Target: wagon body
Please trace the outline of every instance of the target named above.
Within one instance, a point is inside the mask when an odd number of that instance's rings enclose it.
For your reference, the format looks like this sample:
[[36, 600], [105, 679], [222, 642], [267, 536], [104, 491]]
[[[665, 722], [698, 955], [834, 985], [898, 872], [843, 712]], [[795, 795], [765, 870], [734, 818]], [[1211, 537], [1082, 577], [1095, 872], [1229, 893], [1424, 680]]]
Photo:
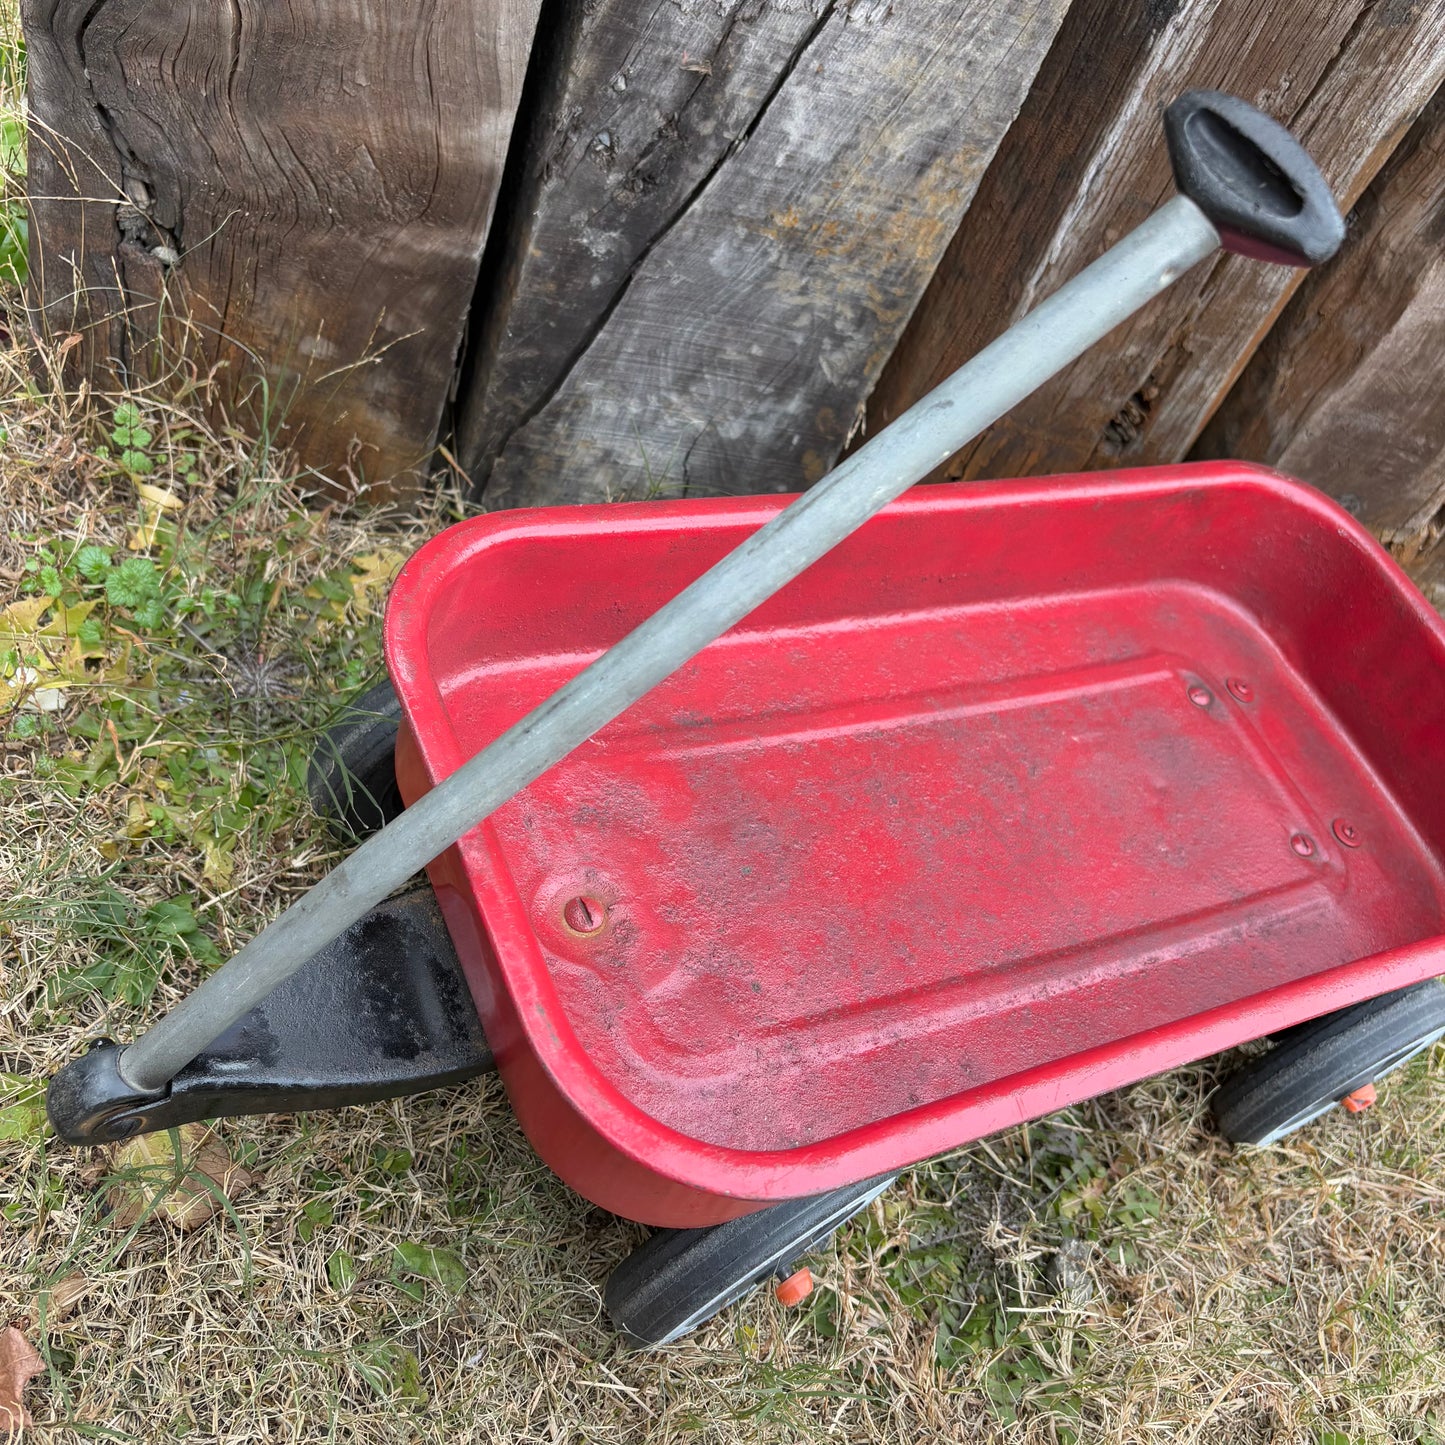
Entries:
[[[564, 1181], [604, 1208], [653, 1225], [699, 1226], [898, 1168], [1008, 1125], [1445, 970], [1445, 628], [1384, 551], [1344, 512], [1305, 486], [1254, 467], [1205, 465], [915, 490], [876, 518], [436, 860], [428, 869], [519, 1120], [541, 1156]], [[404, 711], [396, 774], [409, 804], [449, 774], [786, 505], [784, 496], [501, 512], [458, 524], [422, 547], [397, 580], [387, 617], [387, 662]]]

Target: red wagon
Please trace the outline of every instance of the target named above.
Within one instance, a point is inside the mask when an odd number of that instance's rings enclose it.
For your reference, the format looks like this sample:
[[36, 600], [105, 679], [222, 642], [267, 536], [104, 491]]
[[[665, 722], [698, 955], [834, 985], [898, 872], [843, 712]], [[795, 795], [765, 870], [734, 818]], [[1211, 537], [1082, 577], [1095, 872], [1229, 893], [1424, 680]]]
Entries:
[[[981, 1135], [1445, 970], [1445, 627], [1378, 545], [1343, 511], [1302, 485], [1252, 467], [1207, 465], [919, 491], [895, 504], [434, 862], [428, 870], [520, 1123], [549, 1167], [596, 1204], [651, 1225], [697, 1226], [899, 1168]], [[450, 773], [787, 503], [780, 497], [497, 513], [455, 526], [420, 549], [395, 584], [386, 627], [389, 670], [402, 705], [396, 775], [408, 803]]]
[[[904, 1167], [1013, 1124], [1247, 1040], [1272, 1035], [1276, 1046], [1226, 1083], [1215, 1114], [1231, 1138], [1267, 1143], [1343, 1100], [1362, 1105], [1376, 1079], [1445, 1033], [1445, 625], [1352, 517], [1300, 483], [1245, 465], [1200, 466], [922, 489], [883, 506], [927, 466], [937, 417], [963, 404], [965, 390], [923, 403], [898, 444], [917, 453], [906, 466], [873, 451], [882, 474], [867, 509], [746, 605], [716, 591], [722, 622], [696, 621], [709, 577], [753, 585], [748, 557], [790, 546], [794, 519], [869, 484], [867, 454], [882, 436], [801, 501], [750, 497], [480, 515], [429, 541], [397, 579], [385, 625], [390, 682], [373, 691], [326, 738], [312, 772], [317, 803], [357, 834], [400, 817], [254, 943], [264, 986], [225, 971], [124, 1051], [112, 1044], [66, 1067], [49, 1095], [57, 1129], [80, 1142], [165, 1126], [195, 1117], [342, 1104], [458, 1081], [496, 1064], [522, 1126], [544, 1161], [580, 1193], [608, 1210], [662, 1228], [613, 1273], [606, 1301], [637, 1339], [676, 1338], [763, 1276], [786, 1270]], [[1068, 315], [1098, 335], [1100, 277], [1144, 297], [1224, 238], [1277, 260], [1320, 219], [1319, 176], [1238, 102], [1195, 96], [1185, 121], [1206, 117], [1194, 161], [1225, 167], [1235, 188], [1207, 222], [1191, 202], [1089, 285], [1078, 287]], [[497, 786], [496, 800], [432, 824], [576, 704], [596, 720]], [[681, 605], [710, 636], [663, 664], [637, 642]], [[1010, 333], [968, 383], [986, 391], [1036, 343]], [[335, 940], [303, 967], [258, 947], [274, 931]], [[589, 701], [589, 682], [631, 657], [631, 706]], [[432, 887], [367, 907], [426, 859]], [[318, 936], [324, 909], [350, 911]]]

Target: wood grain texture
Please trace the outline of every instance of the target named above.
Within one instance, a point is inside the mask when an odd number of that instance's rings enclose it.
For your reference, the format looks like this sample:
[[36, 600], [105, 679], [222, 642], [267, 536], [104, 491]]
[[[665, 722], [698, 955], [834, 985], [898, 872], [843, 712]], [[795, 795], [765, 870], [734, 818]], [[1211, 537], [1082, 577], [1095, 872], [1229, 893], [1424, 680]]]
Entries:
[[1437, 543], [1433, 550], [1415, 562], [1409, 571], [1428, 601], [1445, 616], [1445, 543]]
[[1199, 440], [1194, 453], [1201, 457], [1235, 456], [1269, 463], [1302, 477], [1340, 499], [1387, 541], [1404, 550], [1431, 542], [1431, 528], [1445, 526], [1445, 92], [1439, 92], [1355, 207], [1345, 245], [1335, 263], [1305, 279]]
[[[1160, 119], [1163, 107], [1185, 88], [1216, 87], [1239, 94], [1289, 125], [1315, 156], [1347, 208], [1360, 196], [1445, 76], [1445, 7], [1430, 0], [1352, 0], [1324, 7], [1309, 0], [1193, 0], [1131, 8], [1125, 25], [1113, 0], [1077, 0], [1038, 81], [869, 404], [869, 430], [880, 428], [1173, 193]], [[960, 453], [936, 477], [1005, 476], [1177, 460], [1184, 456], [1301, 279], [1301, 272], [1223, 256], [1201, 266]]]
[[663, 0], [640, 6], [633, 0], [605, 0], [550, 36], [545, 80], [534, 92], [524, 164], [494, 291], [488, 301], [458, 424], [458, 450], [473, 473], [484, 477], [510, 433], [539, 409], [602, 323], [638, 263], [758, 118], [783, 69], [817, 24], [824, 0], [759, 5], [755, 0]]
[[467, 464], [490, 477], [484, 498], [494, 506], [681, 493], [787, 490], [815, 481], [832, 463], [1033, 77], [1066, 7], [1065, 0], [973, 0], [943, 8], [924, 0], [760, 0], [637, 5], [601, 0], [589, 29], [561, 57], [550, 110], [556, 118], [522, 209], [532, 216], [527, 238], [503, 278], [505, 316], [492, 327], [462, 419]]
[[249, 427], [285, 420], [282, 436], [311, 466], [370, 479], [404, 476], [431, 452], [450, 384], [529, 53], [537, 0], [163, 0], [23, 0], [29, 50], [37, 301], [45, 330], [83, 333], [72, 361], [93, 380], [147, 382], [166, 372], [216, 372], [214, 403]]

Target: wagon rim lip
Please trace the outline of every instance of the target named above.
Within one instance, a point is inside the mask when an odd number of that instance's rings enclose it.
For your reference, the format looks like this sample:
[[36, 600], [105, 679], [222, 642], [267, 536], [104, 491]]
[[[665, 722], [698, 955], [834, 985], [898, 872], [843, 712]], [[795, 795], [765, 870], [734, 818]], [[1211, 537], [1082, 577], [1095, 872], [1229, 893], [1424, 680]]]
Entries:
[[[718, 1196], [767, 1202], [825, 1192], [953, 1150], [982, 1136], [1445, 971], [1445, 933], [1336, 966], [1150, 1030], [1089, 1048], [827, 1138], [779, 1150], [742, 1149], [698, 1140], [653, 1117], [633, 1103], [592, 1064], [578, 1039], [555, 987], [523, 900], [511, 884], [501, 844], [490, 822], [482, 822], [456, 845], [501, 977], [531, 1050], [557, 1090], [582, 1120], [620, 1153], [668, 1180]], [[426, 660], [429, 619], [457, 570], [482, 551], [535, 538], [763, 525], [795, 498], [778, 494], [518, 509], [484, 514], [453, 525], [424, 544], [402, 569], [390, 595], [385, 620], [386, 662], [428, 779], [433, 786], [467, 761]], [[1225, 490], [1252, 492], [1310, 514], [1345, 544], [1364, 551], [1395, 593], [1402, 623], [1445, 661], [1445, 621], [1430, 608], [1398, 563], [1356, 519], [1318, 490], [1272, 469], [1248, 463], [1199, 463], [912, 489], [882, 513], [1040, 506], [1063, 497], [1097, 501]]]

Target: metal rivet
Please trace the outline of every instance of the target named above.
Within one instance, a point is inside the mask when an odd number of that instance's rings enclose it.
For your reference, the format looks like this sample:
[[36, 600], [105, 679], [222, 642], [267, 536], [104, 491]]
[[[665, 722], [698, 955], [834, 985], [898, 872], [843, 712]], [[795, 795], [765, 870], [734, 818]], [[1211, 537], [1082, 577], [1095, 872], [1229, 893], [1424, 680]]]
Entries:
[[1245, 703], [1252, 701], [1254, 696], [1252, 687], [1242, 678], [1231, 678], [1226, 681], [1229, 692], [1239, 701]]
[[1315, 846], [1312, 840], [1306, 835], [1302, 833], [1295, 833], [1290, 840], [1291, 846], [1296, 853], [1302, 857], [1311, 857], [1315, 851]]
[[1363, 840], [1359, 832], [1353, 824], [1343, 818], [1337, 818], [1333, 823], [1332, 827], [1334, 834], [1341, 843], [1350, 848], [1360, 847]]
[[1207, 688], [1200, 684], [1195, 683], [1188, 688], [1188, 696], [1191, 702], [1202, 708], [1208, 707], [1213, 702], [1213, 696]]
[[585, 935], [595, 933], [602, 928], [606, 920], [606, 909], [597, 899], [587, 896], [578, 896], [571, 899], [564, 905], [562, 913], [564, 923], [572, 932]]

